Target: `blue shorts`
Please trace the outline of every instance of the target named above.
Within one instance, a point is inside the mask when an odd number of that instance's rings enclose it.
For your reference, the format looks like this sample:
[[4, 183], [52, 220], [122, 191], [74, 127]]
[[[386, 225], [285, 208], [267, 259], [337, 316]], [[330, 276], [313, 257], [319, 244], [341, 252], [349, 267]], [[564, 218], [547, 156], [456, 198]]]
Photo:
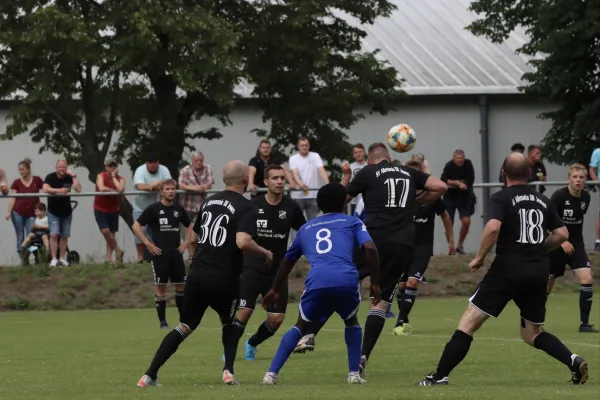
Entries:
[[106, 213], [98, 210], [94, 210], [94, 215], [97, 223], [100, 230], [108, 229], [112, 233], [118, 232], [119, 218], [119, 212], [113, 213]]
[[301, 318], [307, 322], [316, 322], [326, 319], [335, 312], [344, 320], [351, 318], [356, 314], [359, 308], [361, 299], [360, 294], [360, 286], [354, 286], [334, 287], [305, 290], [302, 295], [299, 307]]
[[49, 231], [51, 236], [59, 236], [67, 238], [70, 236], [72, 218], [72, 214], [66, 217], [59, 217], [54, 215], [50, 213], [47, 213], [49, 227]]

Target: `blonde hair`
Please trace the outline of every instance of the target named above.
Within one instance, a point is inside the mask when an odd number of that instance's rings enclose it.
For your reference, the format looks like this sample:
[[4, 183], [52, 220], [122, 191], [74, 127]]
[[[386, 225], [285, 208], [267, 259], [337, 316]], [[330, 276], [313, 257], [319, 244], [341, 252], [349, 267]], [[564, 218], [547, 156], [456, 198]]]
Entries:
[[584, 173], [587, 177], [587, 170], [585, 166], [579, 163], [575, 163], [571, 165], [570, 164], [568, 171], [568, 177], [570, 177], [572, 172], [577, 171], [584, 171]]

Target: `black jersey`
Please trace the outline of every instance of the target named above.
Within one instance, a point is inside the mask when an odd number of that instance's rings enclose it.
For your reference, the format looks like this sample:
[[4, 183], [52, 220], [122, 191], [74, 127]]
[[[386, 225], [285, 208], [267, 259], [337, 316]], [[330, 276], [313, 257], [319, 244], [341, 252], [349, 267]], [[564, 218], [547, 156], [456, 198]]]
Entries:
[[376, 243], [401, 243], [410, 247], [414, 247], [415, 231], [414, 222], [416, 190], [423, 190], [429, 175], [408, 167], [391, 165], [388, 161], [383, 161], [377, 164], [370, 164], [361, 169], [348, 185], [348, 194], [353, 197], [362, 194], [366, 213], [364, 221], [371, 236]]
[[578, 198], [574, 196], [569, 192], [568, 186], [554, 192], [551, 198], [551, 201], [558, 214], [565, 224], [569, 232], [569, 241], [573, 243], [583, 243], [583, 233], [582, 233], [584, 217], [589, 207], [591, 199], [589, 192], [583, 190]]
[[301, 226], [305, 224], [306, 220], [301, 209], [297, 203], [288, 197], [284, 196], [279, 204], [273, 205], [268, 202], [265, 196], [259, 196], [252, 201], [258, 209], [254, 223], [256, 227], [256, 235], [255, 240], [259, 245], [273, 253], [273, 262], [271, 267], [267, 267], [263, 258], [250, 254], [244, 254], [244, 266], [247, 270], [262, 276], [274, 277], [281, 261], [284, 257], [287, 250], [290, 229], [298, 230]]
[[149, 227], [154, 245], [161, 249], [163, 253], [177, 251], [181, 241], [179, 230], [182, 223], [187, 228], [191, 223], [185, 210], [180, 204], [174, 203], [171, 205], [166, 205], [159, 201], [148, 206], [142, 213], [137, 220], [140, 225]]
[[437, 215], [442, 215], [446, 209], [444, 202], [440, 199], [431, 204], [427, 204], [417, 208], [414, 218], [415, 226], [415, 245], [417, 246], [428, 245], [433, 246], [434, 239], [435, 217]]
[[212, 196], [204, 201], [193, 228], [198, 236], [197, 247], [190, 266], [189, 278], [200, 278], [212, 285], [220, 285], [227, 289], [235, 290], [239, 283], [239, 276], [242, 270], [243, 260], [243, 253], [236, 245], [236, 234], [241, 231], [255, 237], [256, 229], [256, 208], [252, 202], [241, 194], [233, 191], [226, 190]]
[[544, 244], [547, 237], [547, 232], [551, 231], [564, 225], [549, 199], [528, 185], [513, 185], [492, 195], [490, 199], [490, 218], [502, 222], [497, 241], [496, 252], [497, 256], [507, 260], [504, 266], [508, 268], [520, 269], [528, 267], [521, 262], [535, 263], [534, 262], [544, 263], [547, 270], [548, 253], [544, 251]]

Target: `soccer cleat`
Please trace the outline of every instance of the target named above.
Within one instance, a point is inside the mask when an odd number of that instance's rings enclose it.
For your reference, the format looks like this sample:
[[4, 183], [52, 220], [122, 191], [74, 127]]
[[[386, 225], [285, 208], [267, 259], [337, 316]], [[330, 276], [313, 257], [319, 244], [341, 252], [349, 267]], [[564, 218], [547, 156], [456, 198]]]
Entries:
[[158, 380], [154, 380], [152, 379], [147, 375], [143, 375], [140, 379], [137, 384], [137, 387], [148, 387], [152, 386], [157, 387], [163, 386], [156, 381]]
[[411, 325], [407, 323], [403, 323], [402, 325], [397, 326], [393, 329], [393, 333], [395, 336], [410, 335], [411, 333]]
[[165, 321], [161, 321], [160, 324], [160, 329], [164, 330], [169, 329], [168, 323]]
[[359, 373], [355, 372], [352, 372], [348, 374], [347, 381], [350, 384], [364, 384], [368, 382], [362, 378]]
[[277, 384], [278, 377], [277, 375], [273, 373], [267, 372], [265, 375], [265, 376], [262, 381], [262, 384], [265, 385], [271, 385], [273, 386]]
[[427, 386], [444, 385], [448, 385], [449, 383], [447, 376], [439, 380], [434, 379], [434, 374], [433, 372], [426, 376], [424, 380], [417, 383], [416, 385], [419, 386]]
[[256, 347], [249, 344], [248, 340], [244, 343], [245, 353], [244, 359], [250, 361], [255, 361], [256, 359], [256, 353], [257, 349]]
[[365, 355], [362, 355], [360, 361], [359, 368], [359, 372], [360, 376], [366, 376], [366, 369], [367, 359]]
[[585, 384], [588, 379], [588, 366], [586, 361], [581, 357], [575, 354], [571, 356], [572, 360], [572, 364], [570, 368], [572, 376], [571, 380], [573, 384], [577, 385], [578, 384]]
[[598, 333], [599, 331], [599, 330], [594, 328], [593, 325], [587, 324], [581, 324], [579, 328], [579, 332], [582, 333]]
[[294, 353], [302, 354], [306, 352], [307, 351], [313, 351], [315, 347], [315, 336], [314, 334], [310, 334], [301, 338], [293, 352]]
[[239, 385], [239, 383], [232, 373], [229, 373], [231, 372], [227, 370], [223, 370], [223, 376], [222, 374], [223, 382], [224, 384], [229, 385]]

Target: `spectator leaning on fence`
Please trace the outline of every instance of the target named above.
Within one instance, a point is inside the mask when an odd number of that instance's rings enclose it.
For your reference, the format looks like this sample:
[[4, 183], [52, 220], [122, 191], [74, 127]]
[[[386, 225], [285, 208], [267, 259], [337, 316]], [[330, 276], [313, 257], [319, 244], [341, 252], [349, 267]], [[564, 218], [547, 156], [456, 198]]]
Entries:
[[112, 253], [115, 252], [117, 262], [122, 263], [124, 252], [118, 245], [115, 234], [118, 232], [119, 218], [119, 204], [121, 197], [116, 193], [123, 193], [125, 189], [125, 181], [123, 177], [118, 174], [118, 164], [114, 158], [108, 158], [105, 162], [105, 171], [97, 174], [95, 192], [111, 192], [116, 194], [113, 196], [95, 196], [93, 205], [95, 218], [99, 228], [106, 241], [106, 261], [112, 264]]
[[[593, 151], [589, 167], [589, 176], [592, 181], [599, 181], [598, 175], [600, 170], [600, 148], [598, 148]], [[597, 218], [596, 227], [596, 239], [594, 247], [595, 251], [600, 251], [600, 209], [599, 207]], [[600, 186], [596, 186], [598, 196], [599, 206], [600, 207]]]
[[4, 195], [8, 194], [8, 183], [6, 173], [4, 169], [0, 168], [0, 193]]
[[[6, 220], [11, 220], [15, 230], [17, 243], [17, 250], [21, 256], [20, 246], [26, 236], [30, 234], [35, 215], [36, 204], [40, 202], [39, 197], [27, 197], [11, 198], [9, 202], [8, 212], [6, 216]], [[10, 188], [11, 192], [15, 194], [33, 194], [38, 193], [43, 187], [43, 180], [38, 176], [31, 175], [31, 160], [26, 158], [18, 164], [20, 178], [14, 180]]]
[[248, 191], [251, 192], [251, 197], [254, 197], [265, 194], [267, 192], [256, 193], [257, 188], [261, 188], [266, 189], [264, 174], [265, 168], [271, 164], [283, 166], [285, 176], [290, 190], [294, 190], [296, 186], [291, 174], [284, 164], [279, 158], [272, 156], [271, 152], [272, 148], [270, 143], [267, 139], [262, 139], [259, 144], [255, 157], [251, 158], [249, 162], [249, 180]]
[[[542, 156], [541, 147], [538, 145], [533, 144], [528, 147], [527, 151], [528, 153], [528, 160], [530, 164], [530, 170], [528, 180], [528, 182], [543, 182], [547, 180], [547, 173], [544, 165], [541, 160]], [[541, 185], [539, 187], [539, 192], [543, 194], [546, 190], [545, 186]]]
[[[210, 190], [215, 182], [211, 166], [204, 163], [204, 156], [202, 152], [193, 153], [191, 164], [184, 167], [180, 172], [178, 181], [179, 188], [189, 193], [179, 195], [179, 203], [186, 212], [189, 219], [193, 224], [198, 213], [206, 196], [206, 191]], [[193, 248], [190, 244], [188, 247], [188, 255], [191, 259], [193, 255]], [[180, 235], [183, 241], [185, 239], [186, 229], [180, 229]]]
[[468, 234], [470, 225], [470, 216], [474, 214], [475, 196], [473, 191], [473, 187], [475, 178], [475, 172], [471, 160], [465, 158], [465, 152], [459, 149], [454, 151], [453, 158], [445, 166], [441, 178], [448, 185], [449, 189], [445, 194], [443, 199], [451, 219], [454, 224], [454, 214], [458, 211], [461, 222], [461, 227], [456, 252], [460, 254], [465, 254], [463, 248], [464, 242]]
[[296, 184], [303, 191], [295, 191], [291, 193], [291, 197], [296, 200], [300, 207], [306, 215], [306, 220], [309, 221], [318, 216], [319, 210], [316, 199], [317, 191], [308, 189], [319, 189], [319, 174], [325, 184], [329, 183], [329, 179], [324, 167], [323, 161], [318, 153], [309, 151], [310, 147], [308, 138], [304, 137], [299, 137], [297, 144], [299, 152], [291, 156], [289, 160], [289, 165]]
[[[162, 181], [168, 179], [172, 179], [170, 172], [167, 167], [160, 165], [159, 158], [156, 153], [150, 153], [146, 158], [146, 163], [137, 168], [134, 174], [134, 186], [135, 190], [149, 192], [148, 194], [143, 194], [137, 195], [133, 203], [133, 219], [137, 220], [144, 210], [150, 205], [158, 201], [158, 194]], [[135, 236], [135, 240], [138, 259], [138, 262], [143, 262], [144, 258], [144, 252], [145, 246], [139, 237]], [[142, 227], [145, 236], [152, 240], [151, 234], [147, 227]]]
[[72, 220], [72, 212], [71, 197], [67, 195], [72, 189], [79, 193], [81, 190], [81, 185], [75, 173], [69, 169], [66, 160], [59, 160], [56, 164], [56, 172], [48, 174], [45, 179], [43, 187], [43, 192], [53, 195], [48, 198], [48, 220], [50, 232], [50, 247], [51, 259], [50, 266], [55, 267], [59, 265], [68, 266], [66, 255]]
[[421, 166], [421, 171], [430, 174], [430, 168], [428, 162], [425, 158], [424, 154], [422, 153], [417, 153], [412, 155], [411, 160], [414, 161], [420, 162], [422, 167]]
[[[364, 145], [362, 143], [358, 143], [353, 146], [353, 150], [352, 154], [353, 156], [354, 162], [350, 163], [351, 175], [351, 179], [364, 167], [368, 164], [366, 157], [366, 153]], [[362, 197], [360, 193], [359, 195], [351, 200], [352, 208], [352, 215], [355, 209], [358, 202]]]

